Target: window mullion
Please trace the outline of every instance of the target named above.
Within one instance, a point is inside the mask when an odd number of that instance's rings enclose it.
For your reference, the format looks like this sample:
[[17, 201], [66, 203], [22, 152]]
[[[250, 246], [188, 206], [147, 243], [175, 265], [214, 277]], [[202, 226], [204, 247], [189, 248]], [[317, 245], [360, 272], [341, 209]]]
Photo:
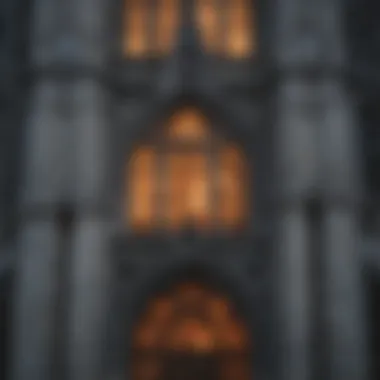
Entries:
[[160, 136], [158, 140], [157, 149], [156, 171], [155, 176], [156, 174], [156, 186], [155, 193], [154, 212], [155, 224], [160, 232], [168, 230], [168, 212], [170, 192], [169, 183], [169, 166], [170, 152], [167, 145], [167, 142]]
[[216, 48], [218, 53], [222, 56], [226, 53], [227, 40], [229, 27], [229, 17], [231, 5], [231, 0], [214, 0], [214, 5], [217, 16], [218, 40], [218, 45]]
[[220, 202], [220, 195], [218, 189], [220, 188], [219, 184], [220, 180], [220, 176], [219, 143], [218, 139], [212, 138], [209, 142], [209, 148], [207, 153], [208, 165], [208, 172], [209, 174], [208, 179], [209, 203], [210, 203], [211, 229], [217, 231], [220, 227], [218, 215], [218, 206]]
[[158, 35], [157, 31], [158, 27], [158, 17], [159, 7], [163, 7], [162, 0], [147, 0], [146, 34], [146, 40], [147, 40], [146, 44], [148, 51], [148, 56], [153, 57], [157, 54], [158, 40]]

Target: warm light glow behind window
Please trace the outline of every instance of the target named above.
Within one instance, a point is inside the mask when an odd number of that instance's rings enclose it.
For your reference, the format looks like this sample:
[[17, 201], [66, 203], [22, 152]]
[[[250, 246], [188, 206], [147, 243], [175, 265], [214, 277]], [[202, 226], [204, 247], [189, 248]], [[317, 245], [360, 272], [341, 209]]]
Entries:
[[219, 230], [240, 230], [247, 220], [248, 200], [248, 186], [247, 169], [243, 154], [238, 146], [217, 136], [211, 129], [205, 117], [195, 109], [187, 108], [174, 114], [149, 145], [138, 146], [130, 158], [127, 180], [129, 190], [126, 205], [126, 215], [134, 231], [169, 230], [175, 232], [190, 226], [202, 231]]
[[124, 21], [123, 44], [123, 48], [125, 55], [131, 58], [138, 58], [155, 57], [167, 54], [173, 49], [178, 32], [179, 14], [179, 0], [126, 0]]
[[[247, 355], [251, 345], [248, 338], [248, 332], [228, 299], [213, 290], [195, 282], [189, 282], [180, 285], [171, 291], [160, 295], [149, 303], [134, 332], [133, 343], [134, 380], [158, 380], [170, 375], [171, 366], [176, 365], [179, 359], [186, 359], [179, 370], [187, 374], [193, 369], [187, 366], [196, 364], [205, 363], [207, 359], [213, 359], [212, 378], [231, 380], [249, 380], [249, 360]], [[198, 374], [199, 378], [205, 375], [201, 370]]]
[[[194, 10], [196, 26], [199, 32], [201, 46], [207, 54], [221, 56], [233, 59], [240, 59], [251, 55], [256, 49], [254, 14], [252, 0], [194, 0], [195, 9]], [[179, 31], [181, 27], [181, 3], [186, 0], [126, 0], [123, 38], [123, 49], [126, 56], [133, 58], [161, 57], [170, 53], [178, 42]]]

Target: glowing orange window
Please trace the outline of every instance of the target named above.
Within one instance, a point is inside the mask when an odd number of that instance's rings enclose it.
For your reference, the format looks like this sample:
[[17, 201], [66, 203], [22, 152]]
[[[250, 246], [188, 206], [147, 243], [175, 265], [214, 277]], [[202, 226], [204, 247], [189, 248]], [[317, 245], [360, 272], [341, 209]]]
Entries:
[[197, 21], [203, 47], [206, 52], [234, 59], [239, 59], [244, 58], [252, 54], [256, 49], [256, 43], [254, 23], [254, 10], [252, 4], [252, 0], [196, 0], [196, 9]]
[[[194, 0], [194, 14], [201, 44], [205, 52], [235, 59], [244, 58], [251, 55], [256, 49], [256, 43], [254, 21], [254, 11], [251, 0]], [[123, 33], [123, 51], [126, 56], [132, 58], [139, 58], [158, 57], [166, 55], [173, 50], [178, 40], [182, 17], [181, 6], [183, 0], [125, 0], [126, 4], [124, 12]]]
[[180, 0], [126, 0], [126, 4], [124, 12], [123, 50], [126, 56], [133, 58], [138, 58], [155, 57], [165, 55], [173, 49], [176, 38], [180, 16], [179, 11]]
[[250, 379], [249, 357], [251, 346], [247, 329], [239, 317], [228, 299], [214, 290], [196, 282], [187, 282], [179, 285], [171, 291], [159, 295], [148, 304], [145, 311], [135, 329], [133, 337], [133, 357], [132, 380], [139, 380], [174, 379], [185, 378], [190, 380], [209, 379], [238, 380], [246, 380]]
[[128, 190], [125, 214], [134, 231], [168, 230], [174, 232], [190, 227], [200, 231], [206, 231], [222, 229], [241, 230], [247, 221], [248, 199], [248, 185], [247, 166], [243, 155], [239, 147], [215, 134], [211, 129], [205, 116], [195, 108], [187, 108], [176, 112], [153, 138], [151, 143], [138, 146], [130, 157], [127, 174]]

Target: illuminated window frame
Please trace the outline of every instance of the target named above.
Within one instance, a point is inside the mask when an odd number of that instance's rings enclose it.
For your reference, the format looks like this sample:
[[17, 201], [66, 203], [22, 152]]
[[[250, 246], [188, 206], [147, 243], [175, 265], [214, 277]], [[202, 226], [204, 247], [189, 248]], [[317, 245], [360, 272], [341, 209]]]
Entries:
[[227, 380], [250, 380], [250, 359], [251, 345], [248, 330], [227, 297], [198, 282], [182, 282], [172, 290], [158, 295], [150, 301], [138, 322], [133, 332], [132, 357], [132, 380], [152, 380], [161, 379], [163, 374], [167, 375], [166, 371], [170, 371], [172, 363], [184, 359], [180, 368], [173, 368], [179, 372], [192, 370], [185, 365], [190, 366], [198, 360], [211, 359], [213, 375], [220, 379]]
[[167, 123], [147, 140], [138, 145], [130, 157], [127, 167], [126, 180], [127, 191], [124, 214], [131, 231], [139, 233], [149, 233], [157, 231], [175, 233], [191, 228], [202, 233], [226, 232], [237, 233], [244, 231], [249, 220], [250, 186], [248, 164], [245, 156], [238, 145], [217, 135], [211, 128], [205, 116], [196, 109], [189, 107], [174, 113]]
[[178, 35], [180, 15], [180, 0], [125, 0], [123, 22], [123, 52], [126, 57], [133, 59], [140, 59], [160, 57], [165, 56], [173, 50]]
[[[256, 50], [256, 28], [254, 4], [252, 0], [194, 0], [196, 27], [199, 31], [201, 45], [206, 53], [231, 59], [242, 59], [252, 56]], [[123, 55], [131, 59], [142, 59], [166, 56], [172, 51], [178, 41], [181, 19], [181, 0], [125, 0], [123, 23]]]
[[247, 58], [253, 55], [256, 50], [256, 36], [255, 13], [254, 4], [252, 0], [195, 0], [196, 4], [196, 16], [198, 28], [200, 32], [203, 49], [209, 54], [235, 60]]

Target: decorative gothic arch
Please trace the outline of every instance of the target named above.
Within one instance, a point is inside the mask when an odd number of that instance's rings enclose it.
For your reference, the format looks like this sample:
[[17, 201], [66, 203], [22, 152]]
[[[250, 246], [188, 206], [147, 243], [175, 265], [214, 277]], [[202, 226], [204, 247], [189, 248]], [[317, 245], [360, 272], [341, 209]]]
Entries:
[[[203, 50], [209, 54], [235, 59], [247, 58], [256, 50], [255, 21], [254, 8], [251, 0], [195, 0], [192, 2], [193, 8], [193, 16]], [[183, 1], [179, 0], [125, 0], [123, 28], [123, 50], [125, 55], [131, 58], [144, 59], [150, 57], [161, 57], [170, 53], [177, 43], [183, 15]]]
[[135, 327], [132, 338], [132, 380], [178, 379], [206, 379], [244, 380], [250, 378], [250, 354], [252, 346], [247, 329], [228, 298], [211, 288], [195, 281], [184, 281], [168, 291], [159, 294], [148, 303]]
[[172, 114], [166, 122], [133, 150], [127, 166], [127, 193], [125, 205], [125, 215], [131, 228], [136, 231], [168, 230], [174, 232], [190, 226], [202, 231], [219, 230], [237, 231], [242, 229], [247, 222], [248, 198], [248, 165], [240, 146], [216, 133], [211, 127], [209, 121], [201, 111], [194, 107], [184, 107]]
[[197, 25], [200, 32], [201, 41], [204, 51], [220, 56], [224, 56], [231, 59], [235, 59], [244, 58], [250, 56], [256, 49], [254, 17], [253, 1], [249, 0], [230, 0], [226, 1], [214, 0], [196, 0], [196, 15]]

